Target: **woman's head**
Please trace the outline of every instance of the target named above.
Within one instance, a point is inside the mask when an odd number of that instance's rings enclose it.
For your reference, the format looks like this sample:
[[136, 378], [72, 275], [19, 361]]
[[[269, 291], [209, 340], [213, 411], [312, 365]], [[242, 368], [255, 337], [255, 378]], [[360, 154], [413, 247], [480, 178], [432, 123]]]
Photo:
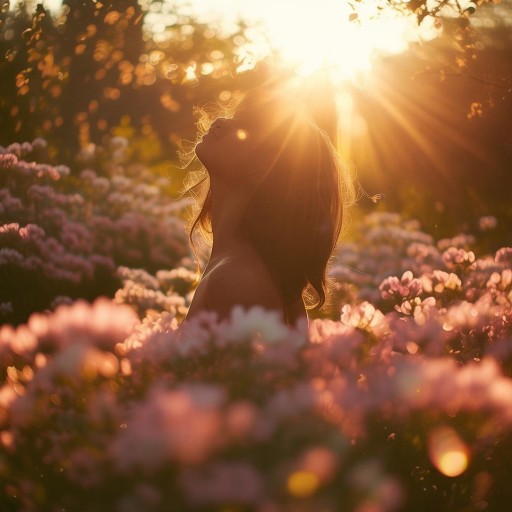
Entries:
[[302, 124], [299, 119], [301, 105], [271, 91], [260, 90], [248, 93], [240, 102], [205, 126], [204, 133], [195, 147], [195, 153], [207, 170], [212, 181], [222, 182], [238, 189], [244, 187], [249, 189], [272, 169], [281, 149], [285, 149], [289, 143], [285, 140], [291, 135], [296, 139], [301, 127], [305, 128], [307, 122], [302, 111]]
[[[273, 275], [284, 299], [293, 299], [309, 284], [318, 293], [317, 309], [325, 302], [325, 273], [327, 264], [340, 232], [346, 206], [353, 200], [352, 186], [345, 169], [325, 132], [319, 129], [304, 105], [279, 91], [261, 89], [247, 93], [231, 112], [225, 112], [208, 123], [203, 120], [204, 134], [195, 147], [196, 155], [206, 168], [211, 181], [228, 184], [235, 192], [247, 194], [247, 207], [240, 219], [237, 233], [239, 238], [250, 242], [265, 262]], [[198, 224], [203, 233], [211, 233], [211, 191], [209, 184], [201, 208], [192, 225], [190, 238]]]

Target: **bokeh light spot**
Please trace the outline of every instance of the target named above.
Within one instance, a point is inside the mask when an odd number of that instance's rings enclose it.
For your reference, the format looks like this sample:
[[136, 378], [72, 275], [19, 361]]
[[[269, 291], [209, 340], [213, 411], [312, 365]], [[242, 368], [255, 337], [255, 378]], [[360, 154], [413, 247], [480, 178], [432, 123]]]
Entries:
[[449, 427], [439, 427], [430, 432], [429, 439], [429, 455], [432, 463], [440, 472], [446, 476], [453, 477], [459, 476], [467, 469], [469, 461], [469, 450], [465, 443], [460, 438], [455, 430]]
[[319, 477], [315, 473], [308, 471], [296, 471], [290, 475], [287, 481], [287, 488], [290, 494], [296, 497], [308, 497], [314, 494], [318, 488], [319, 484]]
[[236, 133], [237, 138], [240, 140], [246, 140], [248, 137], [248, 132], [242, 129], [238, 129]]

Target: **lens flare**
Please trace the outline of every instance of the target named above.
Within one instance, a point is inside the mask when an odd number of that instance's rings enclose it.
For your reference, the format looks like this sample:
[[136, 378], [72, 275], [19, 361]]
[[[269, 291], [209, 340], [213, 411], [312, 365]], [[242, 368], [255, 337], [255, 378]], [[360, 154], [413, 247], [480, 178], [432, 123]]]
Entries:
[[439, 427], [430, 432], [429, 437], [429, 454], [432, 464], [444, 475], [450, 477], [455, 477], [460, 475], [467, 469], [469, 461], [469, 451], [467, 446], [454, 429], [447, 427]]

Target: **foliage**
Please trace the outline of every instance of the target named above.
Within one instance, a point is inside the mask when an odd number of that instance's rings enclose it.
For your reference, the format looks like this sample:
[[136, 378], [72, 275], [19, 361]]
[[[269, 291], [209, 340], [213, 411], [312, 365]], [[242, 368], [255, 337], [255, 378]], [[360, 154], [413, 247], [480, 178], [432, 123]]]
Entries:
[[[499, 3], [501, 0], [478, 0], [474, 1], [460, 0], [437, 0], [433, 1], [425, 0], [410, 0], [406, 1], [398, 0], [385, 0], [387, 4], [395, 9], [402, 11], [412, 11], [417, 17], [418, 23], [420, 23], [428, 16], [440, 16], [447, 12], [453, 15], [458, 13], [462, 20], [467, 18], [476, 12], [478, 6], [491, 3]], [[461, 21], [461, 26], [467, 26], [467, 22]]]
[[[116, 2], [108, 1], [100, 2], [67, 0], [58, 14], [51, 14], [40, 3], [32, 14], [20, 7], [17, 12], [4, 12], [0, 25], [0, 69], [3, 79], [0, 86], [0, 129], [5, 140], [26, 139], [43, 136], [48, 140], [52, 154], [69, 165], [78, 151], [91, 145], [107, 142], [112, 128], [122, 123], [123, 118], [129, 118], [137, 131], [143, 134], [151, 130], [157, 134], [161, 144], [171, 149], [166, 156], [171, 156], [180, 137], [190, 136], [193, 125], [191, 114], [193, 104], [210, 100], [225, 89], [224, 96], [229, 94], [233, 70], [240, 61], [233, 38], [244, 38], [239, 32], [223, 38], [205, 23], [194, 23], [177, 8], [173, 23], [168, 26], [165, 40], [156, 40], [143, 32], [142, 27], [147, 13], [137, 1]], [[201, 76], [201, 87], [197, 90], [198, 76]]]
[[[0, 129], [5, 140], [28, 140], [42, 136], [48, 140], [52, 156], [70, 166], [77, 151], [93, 144], [106, 143], [114, 127], [129, 119], [137, 133], [153, 133], [158, 139], [165, 157], [172, 157], [180, 138], [193, 136], [192, 106], [215, 98], [227, 100], [234, 89], [243, 89], [279, 72], [272, 63], [275, 56], [271, 55], [259, 66], [244, 43], [250, 43], [250, 31], [244, 21], [228, 33], [213, 24], [199, 21], [187, 9], [186, 3], [144, 2], [129, 0], [123, 2], [66, 0], [58, 13], [48, 12], [42, 4], [22, 3], [13, 11], [8, 11], [8, 2], [4, 2], [0, 20], [0, 72], [3, 79], [0, 85]], [[479, 6], [491, 4], [493, 0], [480, 0], [476, 2], [444, 0], [433, 2], [422, 0], [407, 1], [383, 0], [378, 2], [377, 12], [391, 10], [416, 14], [419, 24], [427, 17], [436, 17], [457, 49], [457, 61], [470, 65], [475, 48], [475, 34], [468, 20]], [[351, 19], [357, 24], [357, 12], [367, 4], [375, 9], [375, 0], [352, 2], [354, 13]], [[160, 15], [162, 28], [154, 37], [145, 26]]]

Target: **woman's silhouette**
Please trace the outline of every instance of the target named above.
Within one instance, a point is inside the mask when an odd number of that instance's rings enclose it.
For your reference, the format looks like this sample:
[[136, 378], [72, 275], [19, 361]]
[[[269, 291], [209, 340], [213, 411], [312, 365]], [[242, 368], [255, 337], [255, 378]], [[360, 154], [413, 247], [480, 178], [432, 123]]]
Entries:
[[344, 207], [352, 198], [351, 184], [344, 174], [345, 170], [325, 132], [318, 127], [302, 103], [277, 90], [259, 89], [246, 94], [231, 112], [199, 123], [204, 133], [195, 147], [195, 154], [207, 170], [209, 182], [201, 207], [190, 228], [190, 240], [194, 249], [192, 234], [198, 228], [207, 241], [213, 241], [211, 254], [190, 306], [186, 321], [202, 310], [216, 311], [220, 319], [228, 317], [234, 305], [239, 304], [246, 308], [256, 305], [281, 312], [284, 323], [292, 327], [300, 317], [308, 319], [304, 299], [311, 303], [311, 287], [316, 293], [316, 305], [307, 309], [318, 309], [325, 303], [326, 281], [326, 267], [341, 230]]

